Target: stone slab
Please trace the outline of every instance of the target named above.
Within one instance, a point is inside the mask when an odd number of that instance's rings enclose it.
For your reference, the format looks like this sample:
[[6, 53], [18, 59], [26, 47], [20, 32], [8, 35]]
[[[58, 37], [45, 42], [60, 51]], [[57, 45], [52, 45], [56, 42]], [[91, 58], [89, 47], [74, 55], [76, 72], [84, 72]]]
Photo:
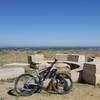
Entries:
[[28, 56], [28, 63], [34, 62], [38, 63], [42, 61], [44, 61], [44, 55], [42, 54], [34, 54], [36, 55], [32, 55]]
[[16, 67], [12, 68], [1, 68], [0, 71], [0, 80], [2, 79], [5, 80], [3, 79], [8, 79], [17, 77], [22, 74], [26, 72], [25, 71], [24, 68], [19, 67]]

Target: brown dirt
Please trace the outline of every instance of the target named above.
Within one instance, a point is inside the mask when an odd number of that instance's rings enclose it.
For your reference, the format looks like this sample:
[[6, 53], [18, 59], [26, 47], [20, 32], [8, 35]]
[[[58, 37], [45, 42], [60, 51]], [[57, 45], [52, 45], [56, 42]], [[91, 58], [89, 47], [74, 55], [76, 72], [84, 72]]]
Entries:
[[13, 89], [14, 84], [12, 83], [0, 83], [0, 98], [3, 98], [1, 99], [0, 100], [53, 100], [51, 99], [56, 100], [90, 100], [88, 99], [93, 100], [100, 100], [100, 86], [97, 86], [95, 87], [91, 85], [76, 83], [75, 84], [73, 91], [68, 94], [65, 95], [51, 94], [45, 91], [41, 91], [40, 93], [33, 94], [32, 96], [24, 97], [18, 97], [9, 95], [8, 92], [9, 90]]
[[13, 89], [14, 84], [12, 83], [8, 83], [0, 82], [0, 100], [16, 100], [17, 97], [12, 96], [8, 95], [8, 91], [11, 89]]

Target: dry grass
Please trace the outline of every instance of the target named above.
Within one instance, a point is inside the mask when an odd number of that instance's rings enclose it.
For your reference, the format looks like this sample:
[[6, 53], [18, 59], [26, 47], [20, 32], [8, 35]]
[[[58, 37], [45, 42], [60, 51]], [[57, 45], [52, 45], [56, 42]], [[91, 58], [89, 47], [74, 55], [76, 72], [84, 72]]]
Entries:
[[98, 50], [94, 51], [96, 50], [10, 50], [12, 51], [2, 50], [4, 51], [0, 51], [0, 65], [7, 64], [5, 63], [19, 62], [27, 62], [27, 57], [28, 55], [32, 55], [38, 53], [40, 54], [41, 53], [45, 55], [46, 59], [54, 59], [56, 53], [70, 53], [79, 54], [83, 54], [87, 56], [95, 56], [100, 57], [100, 50], [96, 51]]

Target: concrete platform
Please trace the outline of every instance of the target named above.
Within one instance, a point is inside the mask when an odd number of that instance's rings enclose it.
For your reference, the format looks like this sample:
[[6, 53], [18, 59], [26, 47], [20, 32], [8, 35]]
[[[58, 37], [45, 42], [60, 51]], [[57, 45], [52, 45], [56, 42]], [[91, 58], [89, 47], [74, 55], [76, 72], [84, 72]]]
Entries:
[[0, 71], [0, 80], [3, 79], [3, 80], [17, 77], [22, 74], [26, 72], [25, 71], [24, 68], [18, 67], [12, 67], [8, 68], [1, 68]]
[[11, 67], [20, 67], [29, 66], [31, 64], [25, 63], [8, 63], [10, 64], [6, 64], [1, 67], [3, 68], [5, 68], [8, 67], [6, 68]]

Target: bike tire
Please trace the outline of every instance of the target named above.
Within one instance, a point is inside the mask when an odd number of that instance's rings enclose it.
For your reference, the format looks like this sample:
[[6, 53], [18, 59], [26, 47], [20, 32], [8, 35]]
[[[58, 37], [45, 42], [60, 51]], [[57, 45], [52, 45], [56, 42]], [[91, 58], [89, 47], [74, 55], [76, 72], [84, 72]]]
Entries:
[[[65, 73], [59, 73], [55, 75], [52, 81], [52, 87], [54, 91], [58, 94], [67, 94], [72, 90], [73, 86], [73, 82], [69, 74]], [[64, 90], [60, 91], [58, 87], [57, 86], [60, 82], [61, 81], [65, 82], [64, 83]], [[67, 76], [66, 77], [62, 77], [60, 80], [61, 75]], [[68, 82], [67, 81], [69, 81], [70, 85], [68, 87]], [[68, 80], [66, 80], [66, 79], [67, 79]]]
[[[15, 83], [15, 89], [17, 93], [21, 96], [29, 96], [38, 91], [36, 90], [39, 90], [38, 87], [38, 85], [32, 85], [32, 83], [28, 84], [27, 88], [23, 85], [26, 85], [21, 82], [24, 81], [28, 81], [30, 79], [31, 79], [33, 83], [34, 80], [34, 83], [37, 83], [37, 81], [35, 77], [33, 75], [29, 74], [24, 74], [20, 75], [20, 76], [16, 78]], [[21, 86], [22, 84], [22, 88]], [[29, 76], [29, 79], [28, 78]], [[27, 79], [28, 80], [26, 80], [26, 79]], [[21, 83], [21, 84], [20, 85], [20, 83]], [[24, 90], [21, 90], [22, 89]]]

